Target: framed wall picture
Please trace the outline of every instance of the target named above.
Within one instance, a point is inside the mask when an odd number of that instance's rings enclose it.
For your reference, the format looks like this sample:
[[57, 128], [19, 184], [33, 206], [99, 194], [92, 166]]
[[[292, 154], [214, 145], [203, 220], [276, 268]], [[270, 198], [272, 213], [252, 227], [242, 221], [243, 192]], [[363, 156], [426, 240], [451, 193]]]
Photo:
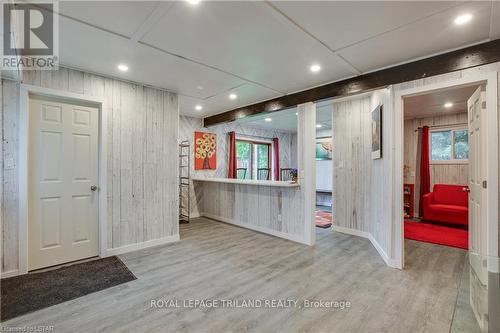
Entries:
[[321, 138], [317, 138], [316, 143], [316, 159], [319, 160], [331, 160], [332, 158], [333, 145], [332, 142], [332, 137], [323, 137]]
[[382, 139], [382, 118], [383, 106], [379, 105], [371, 112], [372, 120], [372, 159], [378, 159], [382, 158], [382, 150], [383, 146]]
[[216, 155], [216, 133], [199, 132], [195, 131], [194, 136], [195, 170], [215, 170], [217, 166]]

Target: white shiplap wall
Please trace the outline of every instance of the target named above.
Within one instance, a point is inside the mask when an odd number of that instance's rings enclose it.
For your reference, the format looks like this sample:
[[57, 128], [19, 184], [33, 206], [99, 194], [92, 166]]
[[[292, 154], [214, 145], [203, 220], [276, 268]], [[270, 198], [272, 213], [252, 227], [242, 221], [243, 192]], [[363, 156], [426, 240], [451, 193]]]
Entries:
[[[177, 149], [178, 127], [178, 100], [176, 94], [70, 69], [62, 68], [56, 71], [24, 71], [23, 76], [23, 83], [32, 85], [99, 97], [105, 100], [103, 113], [109, 127], [105, 129], [107, 146], [107, 213], [107, 249], [115, 249], [125, 246], [178, 235]], [[3, 167], [2, 238], [2, 272], [16, 270], [18, 263], [18, 205], [19, 201], [18, 184], [19, 178], [17, 164], [18, 159], [19, 121], [19, 83], [2, 79], [2, 123], [4, 147], [2, 159], [13, 158], [15, 162], [14, 168], [9, 170]]]

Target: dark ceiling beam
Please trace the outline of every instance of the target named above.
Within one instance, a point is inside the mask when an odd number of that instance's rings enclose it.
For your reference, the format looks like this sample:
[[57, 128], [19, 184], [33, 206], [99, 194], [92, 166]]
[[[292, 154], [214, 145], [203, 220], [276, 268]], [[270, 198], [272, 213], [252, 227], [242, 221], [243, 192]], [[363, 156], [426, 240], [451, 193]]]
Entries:
[[239, 108], [204, 118], [204, 126], [210, 126], [221, 123], [230, 122], [245, 117], [262, 113], [268, 113], [277, 111], [300, 104], [351, 95], [391, 85], [461, 70], [500, 61], [500, 39], [492, 41], [424, 59], [362, 75], [310, 89]]

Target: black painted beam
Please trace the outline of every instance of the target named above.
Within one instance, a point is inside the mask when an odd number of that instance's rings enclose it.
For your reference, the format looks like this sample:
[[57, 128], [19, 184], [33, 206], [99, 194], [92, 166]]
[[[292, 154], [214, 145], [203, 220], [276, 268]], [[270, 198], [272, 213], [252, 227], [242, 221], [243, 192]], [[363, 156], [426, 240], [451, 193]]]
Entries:
[[443, 54], [401, 65], [366, 74], [314, 88], [276, 98], [225, 112], [204, 118], [204, 126], [211, 126], [219, 123], [230, 122], [240, 118], [261, 113], [273, 112], [311, 101], [315, 102], [326, 99], [351, 95], [391, 85], [461, 70], [500, 61], [500, 39], [492, 41]]

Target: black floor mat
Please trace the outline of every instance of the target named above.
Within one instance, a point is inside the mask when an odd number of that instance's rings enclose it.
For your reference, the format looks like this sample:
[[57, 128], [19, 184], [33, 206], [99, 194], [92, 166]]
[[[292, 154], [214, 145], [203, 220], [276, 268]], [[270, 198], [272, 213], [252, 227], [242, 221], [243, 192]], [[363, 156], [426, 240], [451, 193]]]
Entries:
[[67, 301], [136, 279], [133, 274], [117, 256], [89, 261], [42, 272], [36, 272], [0, 280], [1, 294], [1, 307], [0, 316], [3, 321], [34, 311]]

